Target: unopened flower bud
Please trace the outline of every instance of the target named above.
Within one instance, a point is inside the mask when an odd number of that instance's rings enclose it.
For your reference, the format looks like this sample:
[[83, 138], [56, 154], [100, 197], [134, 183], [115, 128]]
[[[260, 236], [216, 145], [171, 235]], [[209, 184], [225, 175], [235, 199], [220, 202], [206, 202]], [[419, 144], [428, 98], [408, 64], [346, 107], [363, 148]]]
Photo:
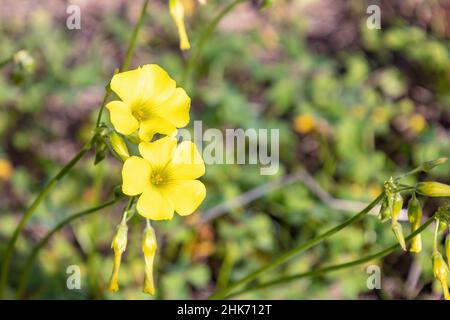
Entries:
[[422, 163], [420, 167], [422, 171], [427, 172], [428, 172], [435, 167], [440, 165], [446, 162], [448, 159], [447, 157], [444, 157], [440, 158]]
[[157, 242], [154, 230], [151, 226], [147, 225], [146, 229], [145, 229], [142, 241], [142, 250], [144, 255], [145, 263], [145, 270], [144, 285], [143, 292], [154, 296], [155, 290], [153, 275], [153, 268], [154, 258], [156, 253], [157, 247]]
[[433, 273], [435, 277], [440, 283], [441, 284], [444, 295], [445, 300], [450, 300], [450, 296], [447, 282], [448, 272], [449, 272], [448, 267], [440, 253], [436, 251], [436, 252], [433, 253], [432, 258], [432, 265]]
[[120, 225], [119, 225], [111, 243], [111, 247], [114, 251], [114, 262], [112, 274], [109, 283], [108, 289], [113, 292], [115, 292], [119, 290], [118, 279], [120, 266], [122, 254], [125, 252], [127, 244], [127, 236], [128, 228], [125, 222], [123, 220]]
[[[422, 209], [419, 201], [414, 194], [409, 202], [408, 207], [408, 219], [411, 225], [411, 232], [415, 232], [420, 226], [422, 217]], [[421, 251], [422, 247], [421, 235], [418, 234], [411, 239], [410, 252], [414, 252], [417, 253]]]
[[423, 182], [417, 183], [416, 188], [417, 192], [426, 196], [433, 197], [450, 197], [450, 186], [442, 183], [431, 181], [427, 182]]
[[400, 223], [396, 221], [392, 221], [391, 226], [392, 229], [401, 247], [405, 252], [406, 250], [406, 245], [403, 233], [401, 224]]
[[180, 41], [180, 49], [182, 50], [186, 50], [190, 49], [190, 45], [186, 31], [184, 21], [184, 7], [181, 1], [182, 0], [169, 0], [169, 10], [172, 17], [177, 27], [179, 35]]
[[109, 134], [109, 139], [111, 146], [115, 152], [121, 159], [123, 161], [124, 161], [129, 158], [129, 154], [128, 149], [126, 144], [123, 140], [118, 134], [113, 131]]
[[28, 51], [24, 50], [20, 50], [14, 54], [13, 59], [14, 63], [14, 67], [12, 75], [13, 80], [16, 84], [20, 84], [26, 80], [30, 76], [34, 74], [35, 68], [35, 61]]
[[392, 211], [392, 221], [396, 222], [397, 221], [403, 206], [403, 200], [402, 196], [398, 193], [397, 193], [393, 196]]
[[385, 198], [382, 203], [380, 209], [378, 217], [381, 222], [384, 222], [390, 219], [391, 217], [391, 212], [387, 198]]

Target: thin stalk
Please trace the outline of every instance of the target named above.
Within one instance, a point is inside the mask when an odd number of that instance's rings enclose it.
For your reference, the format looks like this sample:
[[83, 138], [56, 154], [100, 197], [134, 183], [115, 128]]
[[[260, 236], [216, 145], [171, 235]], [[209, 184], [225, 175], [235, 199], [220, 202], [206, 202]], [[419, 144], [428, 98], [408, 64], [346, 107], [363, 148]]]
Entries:
[[148, 4], [149, 0], [144, 0], [143, 6], [142, 6], [139, 18], [133, 29], [130, 41], [128, 45], [127, 51], [121, 67], [121, 72], [125, 71], [129, 68], [136, 46], [138, 35], [141, 28], [143, 24]]
[[[389, 254], [398, 249], [400, 245], [398, 243], [378, 252], [353, 261], [348, 262], [340, 264], [333, 265], [310, 271], [296, 274], [290, 276], [278, 278], [267, 282], [245, 288], [230, 294], [225, 297], [226, 299], [233, 297], [246, 293], [257, 290], [265, 288], [270, 287], [302, 278], [319, 276], [329, 272], [335, 271], [362, 264], [384, 257]], [[404, 239], [407, 243], [414, 237], [418, 234], [424, 231], [432, 222], [433, 218], [432, 217], [425, 221], [423, 225]]]
[[100, 205], [81, 211], [70, 216], [63, 220], [55, 226], [47, 233], [45, 237], [40, 240], [34, 247], [27, 259], [21, 273], [20, 278], [19, 286], [16, 294], [16, 298], [20, 299], [26, 287], [34, 262], [40, 251], [48, 242], [53, 235], [61, 229], [73, 221], [91, 214], [97, 212], [114, 204], [118, 202], [121, 198], [120, 197], [104, 203]]
[[275, 259], [269, 263], [238, 281], [232, 284], [228, 287], [220, 290], [213, 294], [209, 299], [222, 299], [234, 289], [247, 283], [255, 279], [266, 271], [273, 269], [286, 262], [306, 250], [322, 242], [339, 231], [352, 224], [358, 221], [371, 211], [383, 198], [384, 194], [382, 193], [364, 209], [360, 212], [337, 226], [318, 236], [301, 244]]
[[434, 234], [433, 249], [433, 253], [439, 252], [438, 251], [438, 240], [439, 226], [440, 222], [438, 218], [436, 221], [436, 222]]
[[203, 49], [203, 47], [222, 19], [224, 17], [238, 4], [247, 0], [235, 0], [227, 6], [220, 11], [216, 17], [210, 22], [200, 35], [198, 40], [193, 48], [193, 51], [188, 60], [186, 68], [181, 81], [182, 86], [186, 86], [186, 82], [188, 81], [201, 54]]
[[[143, 6], [142, 6], [139, 18], [134, 27], [132, 33], [130, 40], [128, 44], [127, 51], [124, 59], [120, 69], [121, 72], [126, 71], [129, 67], [136, 47], [138, 35], [141, 28], [143, 24], [149, 0], [144, 0]], [[96, 128], [98, 128], [100, 124], [103, 112], [108, 98], [111, 92], [110, 84], [106, 88], [105, 95], [101, 104], [96, 123]]]
[[110, 85], [108, 84], [105, 90], [105, 94], [101, 104], [100, 107], [96, 122], [96, 127], [97, 129], [100, 125], [103, 112], [107, 101], [111, 92]]
[[51, 190], [54, 188], [58, 181], [62, 179], [75, 165], [91, 148], [92, 144], [92, 140], [83, 146], [83, 148], [47, 183], [24, 214], [21, 219], [8, 243], [2, 260], [0, 278], [0, 299], [3, 299], [3, 293], [7, 283], [12, 255], [16, 241], [27, 223], [39, 205]]

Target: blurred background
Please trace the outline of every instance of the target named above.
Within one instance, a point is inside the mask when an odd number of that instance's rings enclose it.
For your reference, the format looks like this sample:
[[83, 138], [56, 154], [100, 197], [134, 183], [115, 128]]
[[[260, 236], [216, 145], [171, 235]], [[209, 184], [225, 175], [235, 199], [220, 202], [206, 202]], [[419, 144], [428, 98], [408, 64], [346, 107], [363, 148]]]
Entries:
[[[210, 165], [206, 170], [207, 197], [198, 211], [189, 217], [154, 223], [159, 243], [156, 263], [157, 299], [201, 299], [272, 260], [276, 256], [351, 216], [380, 193], [383, 180], [411, 169], [424, 161], [450, 155], [450, 0], [394, 0], [372, 1], [316, 0], [298, 1], [276, 0], [270, 8], [259, 10], [259, 1], [248, 1], [239, 5], [223, 19], [203, 50], [186, 87], [192, 99], [191, 120], [203, 120], [203, 128], [280, 128], [280, 170], [276, 176], [261, 176], [256, 165]], [[108, 0], [87, 1], [29, 0], [14, 1], [0, 0], [0, 61], [25, 48], [34, 60], [34, 70], [9, 63], [0, 70], [0, 251], [4, 249], [21, 215], [47, 180], [73, 156], [90, 136], [106, 85], [123, 58], [133, 25], [139, 14], [142, 1]], [[125, 201], [76, 221], [56, 234], [41, 252], [35, 264], [25, 296], [30, 299], [149, 299], [141, 292], [144, 264], [139, 243], [145, 221], [136, 215], [130, 223], [128, 247], [121, 265], [120, 292], [112, 294], [105, 289], [112, 269], [113, 254], [110, 244]], [[382, 286], [380, 290], [368, 290], [366, 265], [293, 282], [239, 296], [252, 299], [431, 299], [440, 297], [440, 289], [431, 272], [432, 231], [423, 234], [424, 250], [419, 256], [398, 251], [381, 260], [372, 262], [382, 269]], [[120, 183], [121, 163], [111, 156], [96, 166], [90, 152], [58, 186], [38, 209], [17, 244], [11, 271], [9, 293], [16, 289], [19, 272], [32, 248], [55, 224], [71, 214], [110, 199], [113, 188]], [[389, 224], [381, 224], [375, 216], [369, 216], [315, 248], [262, 277], [266, 280], [331, 264], [349, 261], [379, 250], [395, 242]], [[159, 64], [180, 82], [186, 71], [186, 62], [192, 51], [181, 52], [178, 47], [178, 35], [165, 1], [150, 0], [145, 24], [142, 28], [132, 66], [150, 63]], [[192, 47], [208, 24], [229, 1], [208, 1], [203, 7], [195, 0], [185, 0], [186, 24]], [[81, 30], [69, 30], [66, 26], [68, 4], [78, 4], [81, 9]], [[68, 265], [79, 265], [82, 271], [81, 290], [69, 290], [66, 286]], [[366, 25], [368, 4], [378, 4], [381, 9], [381, 30], [369, 30]], [[448, 163], [419, 178], [450, 183], [450, 167]], [[430, 215], [443, 201], [425, 202], [424, 215]]]

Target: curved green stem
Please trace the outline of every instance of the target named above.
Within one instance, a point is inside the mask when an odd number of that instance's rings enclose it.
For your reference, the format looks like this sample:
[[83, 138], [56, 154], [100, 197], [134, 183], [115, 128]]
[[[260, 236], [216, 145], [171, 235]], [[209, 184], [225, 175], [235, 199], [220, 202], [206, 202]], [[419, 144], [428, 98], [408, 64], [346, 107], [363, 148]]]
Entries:
[[[302, 278], [311, 277], [322, 275], [329, 272], [335, 271], [358, 265], [363, 264], [376, 259], [381, 258], [389, 254], [398, 249], [400, 245], [398, 243], [378, 252], [353, 261], [348, 262], [334, 265], [306, 272], [300, 273], [285, 277], [279, 278], [263, 283], [253, 286], [248, 287], [230, 294], [224, 298], [229, 298], [233, 297], [256, 290], [265, 288], [270, 287]], [[413, 237], [422, 232], [433, 222], [433, 218], [431, 217], [420, 227], [405, 238], [405, 242], [409, 242]]]
[[121, 67], [121, 72], [126, 71], [129, 67], [136, 47], [137, 39], [140, 30], [143, 24], [148, 4], [149, 0], [144, 0], [138, 20], [133, 29], [129, 44], [128, 45], [127, 51]]
[[357, 214], [337, 226], [318, 236], [301, 244], [275, 259], [271, 262], [236, 282], [232, 284], [228, 287], [218, 291], [211, 296], [210, 299], [221, 299], [228, 295], [232, 290], [253, 280], [263, 273], [284, 263], [304, 251], [320, 243], [329, 237], [348, 226], [361, 219], [368, 213], [381, 201], [385, 194], [380, 194], [375, 200], [370, 203], [367, 207]]
[[8, 243], [2, 260], [0, 278], [0, 299], [2, 299], [4, 290], [5, 289], [9, 273], [11, 259], [15, 244], [20, 234], [31, 217], [39, 205], [51, 190], [54, 188], [58, 181], [62, 179], [91, 148], [92, 144], [92, 139], [86, 144], [85, 144], [81, 150], [47, 183], [24, 214], [21, 219]]
[[81, 211], [70, 216], [63, 220], [55, 226], [47, 233], [45, 237], [41, 239], [38, 243], [33, 249], [27, 259], [24, 267], [21, 273], [20, 278], [19, 286], [16, 294], [16, 298], [19, 299], [21, 298], [27, 284], [34, 262], [40, 251], [48, 242], [53, 235], [65, 226], [75, 220], [96, 212], [97, 212], [118, 202], [121, 198], [120, 197], [104, 203], [100, 205]]
[[193, 48], [193, 51], [189, 58], [185, 71], [182, 77], [181, 84], [182, 86], [186, 86], [188, 81], [201, 54], [203, 47], [222, 19], [225, 16], [238, 4], [247, 0], [235, 0], [220, 11], [218, 15], [213, 19], [203, 31], [200, 36], [198, 40]]
[[[133, 29], [132, 34], [128, 46], [126, 54], [121, 67], [121, 72], [126, 71], [129, 67], [136, 47], [138, 35], [141, 28], [143, 24], [149, 0], [144, 0], [138, 20], [135, 25]], [[104, 109], [111, 90], [109, 84], [106, 88], [106, 92], [101, 105], [99, 111], [96, 123], [96, 128], [99, 127]]]

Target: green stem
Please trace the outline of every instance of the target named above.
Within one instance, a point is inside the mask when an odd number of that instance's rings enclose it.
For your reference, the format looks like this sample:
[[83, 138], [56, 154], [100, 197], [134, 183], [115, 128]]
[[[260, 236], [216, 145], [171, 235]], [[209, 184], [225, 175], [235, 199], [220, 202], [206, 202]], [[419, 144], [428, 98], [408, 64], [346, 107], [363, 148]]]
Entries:
[[[120, 70], [122, 72], [128, 70], [136, 47], [138, 35], [141, 28], [143, 24], [149, 0], [144, 0], [138, 20], [134, 26], [130, 40], [128, 46], [127, 51]], [[96, 128], [98, 128], [100, 124], [103, 112], [108, 98], [111, 92], [110, 84], [108, 84], [99, 112], [96, 123]]]
[[111, 92], [110, 85], [108, 84], [105, 90], [105, 94], [101, 104], [100, 107], [96, 122], [96, 128], [99, 128], [101, 121], [102, 115], [107, 101]]
[[121, 196], [112, 200], [99, 205], [79, 212], [68, 217], [59, 223], [55, 226], [47, 233], [45, 237], [41, 239], [31, 252], [26, 261], [23, 269], [20, 276], [20, 281], [16, 296], [17, 300], [21, 298], [27, 284], [34, 262], [40, 251], [48, 242], [53, 235], [65, 226], [73, 221], [99, 211], [107, 207], [111, 206], [121, 200]]
[[15, 244], [20, 234], [31, 217], [39, 205], [51, 190], [54, 188], [58, 181], [62, 179], [91, 148], [92, 144], [92, 139], [86, 144], [85, 144], [81, 150], [48, 182], [24, 214], [21, 219], [7, 245], [2, 261], [0, 279], [0, 299], [3, 299], [3, 292], [4, 292], [9, 274], [11, 259]]
[[126, 71], [129, 67], [136, 47], [137, 39], [140, 30], [143, 24], [148, 4], [149, 0], [144, 0], [143, 6], [142, 6], [139, 18], [133, 29], [131, 37], [125, 57], [121, 67], [121, 72]]
[[13, 61], [13, 56], [10, 57], [0, 62], [0, 68], [3, 68], [4, 67]]
[[203, 47], [222, 19], [225, 16], [238, 4], [247, 0], [235, 0], [227, 6], [220, 11], [218, 15], [210, 22], [200, 35], [198, 40], [193, 48], [193, 51], [189, 58], [185, 71], [182, 77], [181, 84], [183, 87], [187, 85], [186, 81], [187, 82], [192, 74], [195, 66], [202, 52]]
[[440, 222], [439, 219], [436, 219], [436, 222], [434, 234], [433, 249], [433, 253], [439, 252], [438, 251], [438, 240], [439, 226]]
[[284, 263], [304, 251], [320, 243], [329, 237], [348, 226], [364, 217], [368, 213], [378, 204], [384, 196], [384, 194], [380, 194], [375, 200], [370, 203], [367, 207], [357, 214], [337, 226], [318, 236], [301, 244], [275, 259], [271, 262], [236, 282], [232, 284], [228, 287], [218, 291], [211, 296], [210, 299], [221, 299], [230, 293], [234, 289], [245, 284], [255, 279], [260, 275], [267, 271], [272, 269]]
[[[340, 264], [338, 264], [310, 271], [296, 274], [290, 276], [279, 278], [263, 283], [254, 286], [248, 287], [230, 294], [225, 297], [227, 298], [234, 297], [248, 292], [265, 288], [270, 287], [302, 278], [311, 277], [322, 275], [329, 272], [335, 271], [362, 264], [381, 258], [391, 253], [399, 248], [399, 244], [398, 243], [378, 252], [356, 260]], [[418, 234], [424, 231], [432, 222], [434, 218], [430, 217], [427, 221], [426, 220], [422, 226], [405, 238], [405, 241], [408, 242]]]

